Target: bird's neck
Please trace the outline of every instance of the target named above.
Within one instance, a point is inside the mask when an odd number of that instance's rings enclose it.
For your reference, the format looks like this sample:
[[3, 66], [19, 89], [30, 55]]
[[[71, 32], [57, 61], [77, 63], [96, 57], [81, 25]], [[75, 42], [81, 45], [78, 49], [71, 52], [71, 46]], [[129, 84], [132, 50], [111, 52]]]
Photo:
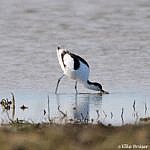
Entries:
[[95, 87], [95, 82], [92, 82], [88, 80], [83, 83], [85, 87], [92, 90], [99, 91], [98, 87], [96, 85]]

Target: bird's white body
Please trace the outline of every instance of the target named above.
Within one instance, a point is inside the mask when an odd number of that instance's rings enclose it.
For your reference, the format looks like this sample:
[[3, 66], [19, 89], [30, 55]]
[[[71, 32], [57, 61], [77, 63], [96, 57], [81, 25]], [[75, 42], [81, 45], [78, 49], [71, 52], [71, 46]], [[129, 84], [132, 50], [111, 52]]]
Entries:
[[70, 78], [76, 81], [76, 83], [75, 88], [77, 93], [77, 83], [78, 81], [82, 83], [86, 88], [93, 90], [99, 91], [105, 93], [109, 93], [105, 91], [102, 88], [101, 84], [95, 82], [91, 82], [87, 79], [89, 79], [89, 75], [90, 69], [88, 64], [84, 59], [79, 56], [72, 53], [65, 49], [58, 47], [57, 51], [57, 55], [59, 63], [63, 71], [63, 76], [61, 76], [58, 80], [56, 88], [55, 93], [57, 93], [57, 89], [60, 81], [64, 75], [68, 76]]
[[[79, 68], [75, 70], [74, 67], [74, 60], [71, 56], [68, 51], [67, 51], [63, 49], [59, 49], [61, 50], [57, 50], [57, 54], [59, 62], [59, 63], [65, 75], [72, 79], [83, 83], [86, 82], [87, 82], [87, 81], [89, 77], [89, 72], [90, 70], [88, 66], [79, 60], [80, 66]], [[63, 56], [63, 60], [62, 57], [62, 53], [65, 51], [68, 52]], [[64, 65], [65, 63], [65, 67]]]

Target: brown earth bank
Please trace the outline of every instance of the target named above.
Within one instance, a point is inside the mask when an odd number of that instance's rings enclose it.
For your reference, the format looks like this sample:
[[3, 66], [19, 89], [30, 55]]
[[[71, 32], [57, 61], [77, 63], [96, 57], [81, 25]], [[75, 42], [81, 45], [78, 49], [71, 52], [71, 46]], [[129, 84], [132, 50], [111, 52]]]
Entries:
[[97, 125], [89, 124], [68, 124], [64, 125], [52, 124], [36, 124], [22, 123], [24, 124], [13, 123], [15, 124], [1, 125], [0, 130], [0, 149], [3, 150], [85, 150], [83, 149], [90, 150], [103, 150], [108, 149], [112, 150], [123, 149], [150, 149], [150, 124], [126, 125], [121, 126], [117, 127], [111, 126], [106, 126], [102, 124]]

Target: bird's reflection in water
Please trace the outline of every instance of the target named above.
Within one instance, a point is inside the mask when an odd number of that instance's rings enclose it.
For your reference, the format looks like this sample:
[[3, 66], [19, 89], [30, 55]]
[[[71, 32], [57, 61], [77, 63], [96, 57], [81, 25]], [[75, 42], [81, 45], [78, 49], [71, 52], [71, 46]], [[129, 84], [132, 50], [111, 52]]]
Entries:
[[89, 94], [86, 98], [85, 96], [83, 101], [80, 101], [79, 97], [78, 99], [78, 95], [75, 95], [75, 105], [73, 109], [73, 117], [74, 121], [85, 122], [86, 124], [89, 120]]
[[61, 120], [63, 122], [67, 120], [68, 122], [81, 123], [88, 123], [95, 119], [96, 121], [97, 117], [97, 110], [100, 110], [102, 105], [102, 96], [101, 96], [97, 94], [73, 94], [69, 95], [57, 94], [56, 97], [57, 101], [59, 121]]

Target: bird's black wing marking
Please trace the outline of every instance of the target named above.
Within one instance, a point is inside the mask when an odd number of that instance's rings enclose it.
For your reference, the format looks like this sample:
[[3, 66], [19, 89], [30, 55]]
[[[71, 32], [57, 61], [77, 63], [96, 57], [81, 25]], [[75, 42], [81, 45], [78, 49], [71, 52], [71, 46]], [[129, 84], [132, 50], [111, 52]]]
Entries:
[[88, 67], [89, 67], [88, 63], [82, 58], [79, 56], [69, 52], [70, 51], [63, 51], [61, 54], [61, 56], [64, 67], [66, 67], [65, 63], [64, 62], [64, 55], [67, 54], [68, 54], [73, 58], [74, 62], [74, 70], [75, 70], [79, 69], [80, 65], [80, 61], [86, 65]]
[[78, 61], [80, 61], [86, 65], [88, 66], [86, 67], [89, 67], [88, 63], [82, 58], [80, 56], [70, 53], [69, 52], [70, 56], [74, 59], [74, 69], [77, 70], [80, 66], [80, 62]]
[[75, 55], [71, 53], [70, 52], [70, 56], [73, 58], [74, 62], [74, 70], [76, 70], [80, 67], [80, 63], [78, 58], [75, 56], [77, 55]]
[[64, 66], [65, 68], [66, 66], [64, 63], [64, 55], [70, 52], [66, 51], [63, 51], [61, 54], [61, 58]]

